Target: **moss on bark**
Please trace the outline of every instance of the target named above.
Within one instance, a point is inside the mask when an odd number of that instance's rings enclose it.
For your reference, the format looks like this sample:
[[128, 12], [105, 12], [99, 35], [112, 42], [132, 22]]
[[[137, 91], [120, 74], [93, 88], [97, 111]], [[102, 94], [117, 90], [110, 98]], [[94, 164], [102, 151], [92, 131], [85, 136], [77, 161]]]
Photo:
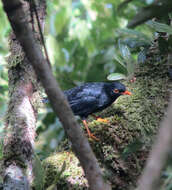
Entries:
[[[6, 115], [6, 121], [4, 130], [3, 149], [3, 167], [4, 189], [25, 189], [30, 188], [33, 182], [34, 178], [33, 168], [32, 168], [34, 153], [34, 142], [36, 134], [35, 132], [36, 128], [37, 111], [40, 102], [40, 98], [38, 99], [41, 87], [39, 82], [37, 81], [37, 77], [33, 69], [24, 52], [22, 47], [12, 31], [9, 37], [9, 46], [10, 54], [7, 59], [8, 65], [9, 91], [9, 98], [8, 107]], [[25, 20], [32, 21], [30, 11], [29, 2], [22, 1], [20, 5], [24, 10], [27, 15], [23, 15]], [[41, 1], [39, 4], [39, 8], [38, 12], [42, 15], [40, 21], [42, 24], [45, 17], [45, 1]], [[35, 30], [35, 36], [40, 45], [40, 41], [38, 35]], [[12, 14], [19, 14], [15, 9]], [[15, 1], [12, 7], [15, 8]], [[27, 23], [31, 26], [32, 24], [31, 22]]]
[[[112, 189], [126, 190], [136, 185], [137, 179], [141, 172], [143, 167], [152, 143], [153, 137], [156, 133], [161, 119], [165, 112], [168, 102], [169, 93], [172, 88], [172, 84], [168, 76], [168, 68], [163, 60], [159, 63], [153, 63], [151, 62], [140, 65], [135, 74], [136, 82], [133, 83], [129, 82], [125, 82], [128, 89], [132, 92], [132, 96], [121, 96], [113, 105], [102, 112], [96, 114], [110, 121], [107, 123], [101, 123], [89, 117], [89, 127], [96, 137], [100, 139], [99, 141], [94, 141], [90, 138], [90, 143], [97, 158], [104, 172], [105, 177], [112, 185]], [[72, 155], [72, 160], [66, 166], [66, 171], [74, 183], [73, 183], [71, 187], [65, 185], [72, 182], [64, 180], [65, 172], [59, 177], [58, 184], [62, 184], [61, 189], [88, 189], [87, 185], [86, 185], [83, 172], [76, 172], [81, 170], [80, 166], [78, 166], [78, 161], [72, 153], [68, 153]], [[44, 165], [46, 168], [46, 187], [52, 184], [53, 179], [48, 180], [53, 177], [52, 173], [56, 176], [58, 172], [56, 168], [60, 168], [62, 164], [67, 158], [62, 156], [64, 152], [58, 153], [45, 160]], [[66, 143], [63, 143], [62, 147], [66, 147]], [[58, 159], [60, 157], [63, 159]]]

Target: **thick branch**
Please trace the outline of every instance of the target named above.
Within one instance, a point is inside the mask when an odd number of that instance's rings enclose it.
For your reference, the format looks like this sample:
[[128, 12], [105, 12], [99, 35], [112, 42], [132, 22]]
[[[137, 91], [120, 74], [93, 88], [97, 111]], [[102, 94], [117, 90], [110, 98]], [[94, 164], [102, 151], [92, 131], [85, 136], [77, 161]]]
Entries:
[[154, 190], [158, 189], [159, 181], [163, 167], [164, 167], [167, 160], [168, 156], [172, 149], [171, 146], [172, 148], [172, 96], [171, 99], [169, 107], [167, 116], [162, 123], [161, 127], [160, 128], [159, 133], [156, 140], [151, 152], [145, 168], [141, 177], [139, 181], [139, 185], [138, 190]]
[[[35, 99], [36, 94], [38, 97], [39, 83], [37, 82], [37, 78], [32, 66], [28, 61], [19, 42], [17, 40], [15, 35], [12, 32], [9, 38], [9, 44], [10, 56], [8, 56], [8, 67], [9, 99], [7, 113], [6, 111], [5, 134], [3, 144], [3, 171], [2, 171], [4, 180], [3, 187], [4, 190], [14, 189], [23, 190], [29, 190], [33, 183], [34, 178], [33, 167], [32, 167], [34, 155], [34, 146], [36, 123], [37, 107], [32, 103]], [[43, 0], [39, 3], [39, 15], [41, 15], [40, 21], [42, 26], [45, 16], [45, 4]], [[29, 3], [25, 1], [23, 5], [28, 20], [30, 20], [29, 7]], [[37, 41], [39, 41], [39, 37], [37, 37]], [[36, 32], [34, 34], [38, 36]]]
[[167, 14], [172, 11], [172, 1], [170, 0], [160, 0], [156, 2], [151, 5], [148, 6], [144, 8], [129, 22], [127, 27], [129, 28], [133, 28], [155, 17], [158, 17], [159, 18]]
[[129, 4], [129, 3], [133, 1], [134, 0], [127, 0], [123, 1], [118, 7], [117, 10], [119, 11]]
[[19, 0], [2, 0], [3, 2], [4, 8], [7, 14], [10, 21], [11, 25], [27, 56], [29, 60], [32, 64], [34, 68], [36, 73], [40, 79], [45, 90], [47, 94], [54, 111], [57, 115], [61, 121], [66, 132], [72, 144], [74, 150], [79, 159], [82, 166], [83, 167], [91, 189], [94, 190], [105, 190], [110, 189], [110, 186], [104, 182], [100, 168], [87, 140], [83, 134], [80, 127], [77, 123], [71, 110], [70, 107], [52, 74], [50, 69], [44, 58], [39, 46], [35, 42], [32, 32], [27, 23], [24, 11], [23, 11], [21, 3]]

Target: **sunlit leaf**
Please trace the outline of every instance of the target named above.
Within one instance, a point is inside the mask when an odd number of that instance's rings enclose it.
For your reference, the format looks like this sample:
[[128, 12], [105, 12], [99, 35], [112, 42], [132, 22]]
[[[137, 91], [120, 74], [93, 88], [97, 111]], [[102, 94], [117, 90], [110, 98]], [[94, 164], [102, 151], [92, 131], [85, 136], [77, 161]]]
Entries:
[[123, 40], [122, 41], [123, 44], [128, 46], [130, 49], [131, 50], [132, 50], [136, 51], [141, 48], [139, 47], [146, 47], [150, 46], [150, 42], [151, 42], [150, 40], [149, 42], [144, 40], [145, 39], [136, 38], [138, 37], [133, 38], [129, 37], [131, 38], [126, 38]]
[[109, 75], [108, 75], [107, 79], [112, 81], [123, 80], [121, 79], [126, 79], [126, 76], [124, 74], [118, 73], [113, 73]]
[[69, 17], [67, 10], [67, 8], [63, 7], [61, 8], [59, 9], [61, 10], [58, 10], [55, 16], [55, 23], [54, 24], [58, 33], [60, 33], [65, 25], [66, 25], [67, 22]]
[[103, 57], [105, 62], [106, 62], [110, 61], [114, 59], [115, 49], [115, 47], [114, 46], [110, 46], [105, 53]]
[[171, 35], [172, 34], [172, 30], [171, 26], [169, 26], [166, 24], [161, 23], [154, 21], [148, 21], [147, 24], [148, 25], [152, 28], [156, 30], [158, 32], [165, 32]]
[[146, 42], [150, 42], [151, 39], [146, 35], [143, 33], [133, 29], [123, 28], [124, 29], [119, 29], [116, 31], [120, 34], [126, 35], [127, 37], [132, 36], [133, 37], [137, 37], [137, 38], [145, 40]]
[[124, 60], [127, 61], [131, 59], [132, 59], [131, 56], [131, 54], [128, 47], [120, 42], [120, 39], [118, 43], [118, 44], [120, 52]]
[[120, 51], [122, 56], [125, 61], [127, 69], [128, 75], [131, 77], [132, 76], [134, 72], [135, 64], [130, 52], [129, 48], [125, 45], [120, 42], [120, 40], [118, 41], [119, 49]]
[[126, 66], [123, 59], [120, 57], [117, 50], [115, 50], [113, 56], [113, 57], [120, 65], [126, 69]]

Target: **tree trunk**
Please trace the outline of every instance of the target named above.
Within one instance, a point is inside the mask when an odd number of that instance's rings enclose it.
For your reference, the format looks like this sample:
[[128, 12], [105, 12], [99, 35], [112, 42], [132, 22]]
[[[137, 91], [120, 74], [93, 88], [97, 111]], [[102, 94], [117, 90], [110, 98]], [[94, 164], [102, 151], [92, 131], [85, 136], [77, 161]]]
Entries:
[[[8, 109], [6, 115], [5, 137], [4, 140], [4, 148], [3, 152], [4, 156], [4, 189], [20, 189], [24, 190], [26, 189], [30, 189], [34, 178], [33, 169], [34, 147], [34, 140], [36, 135], [35, 131], [38, 102], [39, 92], [40, 87], [38, 82], [34, 71], [31, 65], [25, 55], [21, 46], [17, 40], [14, 34], [12, 33], [9, 38], [10, 54], [8, 58], [8, 62], [9, 92], [9, 98]], [[41, 0], [39, 6], [37, 9], [40, 18], [40, 22], [43, 27], [45, 15], [45, 2]], [[35, 16], [31, 19], [29, 10], [29, 6], [28, 2], [24, 1], [22, 3], [31, 25], [32, 24], [34, 28], [39, 28], [36, 27]], [[37, 37], [38, 42], [39, 40], [38, 31], [35, 29], [35, 34]], [[33, 21], [34, 19], [34, 23], [31, 23]]]

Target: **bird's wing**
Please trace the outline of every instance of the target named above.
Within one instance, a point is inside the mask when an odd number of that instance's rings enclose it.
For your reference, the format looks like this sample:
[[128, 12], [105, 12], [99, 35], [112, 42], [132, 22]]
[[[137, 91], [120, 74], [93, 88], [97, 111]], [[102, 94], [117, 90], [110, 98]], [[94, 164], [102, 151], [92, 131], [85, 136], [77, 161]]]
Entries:
[[103, 85], [102, 83], [86, 83], [86, 84], [79, 86], [73, 88], [68, 90], [65, 90], [64, 93], [68, 99], [69, 100], [71, 100], [76, 97], [76, 99], [77, 99], [84, 96], [99, 96], [101, 93]]
[[87, 96], [83, 97], [83, 95], [81, 98], [77, 99], [76, 98], [72, 100], [69, 101], [71, 107], [75, 115], [80, 115], [78, 116], [85, 117], [83, 116], [87, 117], [90, 114], [96, 111], [97, 109], [98, 103], [98, 99], [95, 98], [97, 97], [91, 96]]

